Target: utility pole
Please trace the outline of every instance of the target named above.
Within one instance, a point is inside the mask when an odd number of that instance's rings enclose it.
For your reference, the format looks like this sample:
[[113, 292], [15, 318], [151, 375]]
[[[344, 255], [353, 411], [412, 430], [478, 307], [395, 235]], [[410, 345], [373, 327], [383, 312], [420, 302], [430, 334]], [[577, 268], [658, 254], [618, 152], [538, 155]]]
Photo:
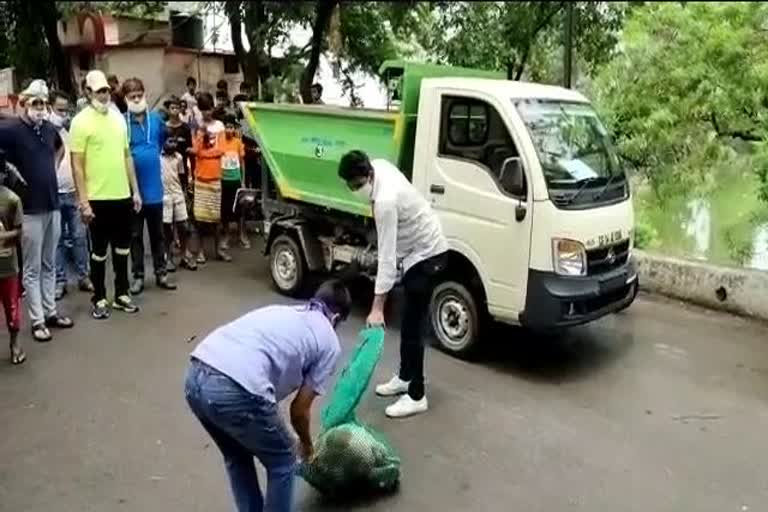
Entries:
[[572, 72], [573, 50], [573, 37], [574, 23], [573, 2], [567, 2], [565, 8], [564, 31], [564, 39], [563, 43], [564, 49], [564, 75], [563, 86], [570, 89], [572, 85]]

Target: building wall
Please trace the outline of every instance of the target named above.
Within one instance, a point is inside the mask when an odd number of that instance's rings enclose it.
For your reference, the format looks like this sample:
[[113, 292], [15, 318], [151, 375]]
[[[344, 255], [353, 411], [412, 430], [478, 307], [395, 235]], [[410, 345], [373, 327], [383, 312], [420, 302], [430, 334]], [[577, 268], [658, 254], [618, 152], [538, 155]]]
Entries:
[[[230, 96], [237, 94], [242, 78], [241, 74], [224, 74], [224, 55], [199, 55], [194, 52], [157, 47], [153, 48], [109, 48], [105, 53], [95, 57], [94, 68], [102, 70], [106, 75], [115, 74], [122, 83], [126, 78], [136, 77], [142, 80], [147, 92], [147, 100], [150, 106], [155, 106], [160, 101], [173, 94], [180, 96], [186, 91], [186, 80], [190, 75], [198, 81], [198, 90], [214, 93], [217, 80], [224, 79], [229, 83]], [[80, 70], [77, 59], [73, 59], [73, 73], [79, 85], [88, 70]]]
[[189, 52], [168, 51], [165, 56], [165, 63], [164, 67], [166, 90], [169, 94], [182, 95], [186, 90], [186, 79], [191, 76], [198, 80], [198, 91], [207, 91], [213, 93], [217, 82], [222, 79], [228, 82], [231, 97], [238, 92], [242, 77], [241, 73], [233, 74], [224, 74], [224, 57], [220, 55], [199, 55]]
[[164, 74], [164, 50], [161, 46], [157, 48], [118, 48], [110, 49], [105, 55], [99, 68], [107, 74], [116, 74], [121, 83], [126, 79], [134, 77], [141, 79], [144, 84], [148, 103], [152, 105], [157, 98], [165, 91]]

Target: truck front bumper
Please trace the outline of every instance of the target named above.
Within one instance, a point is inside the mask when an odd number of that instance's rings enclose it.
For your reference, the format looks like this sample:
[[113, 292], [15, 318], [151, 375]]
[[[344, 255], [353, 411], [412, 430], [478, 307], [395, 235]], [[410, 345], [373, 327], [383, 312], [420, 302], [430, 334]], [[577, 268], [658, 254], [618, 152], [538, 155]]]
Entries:
[[600, 275], [578, 277], [564, 276], [545, 271], [529, 270], [525, 311], [520, 314], [521, 325], [535, 329], [558, 329], [587, 323], [609, 314], [622, 310], [630, 305], [637, 294], [638, 280], [634, 262], [630, 259], [626, 264]]

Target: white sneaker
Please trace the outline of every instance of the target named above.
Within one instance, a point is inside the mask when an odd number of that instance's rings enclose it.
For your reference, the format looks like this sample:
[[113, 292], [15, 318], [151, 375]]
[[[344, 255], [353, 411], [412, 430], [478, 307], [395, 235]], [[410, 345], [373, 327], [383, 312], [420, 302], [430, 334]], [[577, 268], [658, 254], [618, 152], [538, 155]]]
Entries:
[[383, 397], [388, 397], [395, 396], [407, 393], [409, 386], [409, 382], [401, 380], [398, 375], [394, 375], [391, 380], [386, 383], [378, 385], [375, 390], [376, 394]]
[[428, 409], [428, 402], [426, 396], [417, 401], [413, 400], [410, 396], [406, 394], [401, 397], [394, 403], [386, 408], [385, 411], [386, 416], [393, 418], [403, 418], [426, 412]]

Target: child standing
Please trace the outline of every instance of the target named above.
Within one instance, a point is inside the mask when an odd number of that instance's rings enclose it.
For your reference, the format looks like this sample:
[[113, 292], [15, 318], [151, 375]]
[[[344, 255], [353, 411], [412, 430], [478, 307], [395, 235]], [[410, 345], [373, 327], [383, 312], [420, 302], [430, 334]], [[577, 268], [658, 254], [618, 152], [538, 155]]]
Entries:
[[163, 220], [165, 235], [165, 247], [168, 272], [175, 272], [176, 268], [174, 260], [172, 247], [174, 239], [174, 227], [179, 241], [182, 258], [180, 262], [180, 267], [196, 271], [197, 266], [188, 248], [188, 237], [187, 222], [188, 216], [185, 196], [180, 177], [184, 174], [183, 157], [178, 153], [178, 142], [173, 138], [168, 138], [164, 144], [161, 160], [163, 187], [164, 191], [163, 202]]
[[213, 99], [209, 93], [200, 93], [197, 98], [198, 106], [201, 116], [201, 125], [194, 138], [192, 154], [195, 160], [194, 171], [193, 213], [198, 233], [197, 263], [202, 264], [206, 263], [205, 244], [206, 239], [212, 236], [214, 240], [214, 246], [218, 258], [225, 261], [231, 261], [231, 257], [227, 253], [220, 251], [219, 226], [221, 219], [221, 158], [223, 154], [223, 137], [224, 125], [220, 121], [213, 119]]
[[21, 322], [21, 294], [19, 272], [19, 265], [16, 250], [17, 244], [20, 239], [23, 220], [23, 210], [20, 198], [6, 186], [7, 173], [5, 156], [4, 152], [0, 151], [0, 299], [2, 303], [10, 336], [10, 359], [12, 364], [18, 365], [26, 361], [26, 355], [18, 341], [18, 334]]
[[239, 135], [236, 115], [228, 112], [223, 119], [225, 127], [225, 135], [222, 148], [224, 152], [222, 159], [222, 191], [221, 208], [222, 230], [222, 241], [220, 249], [223, 253], [229, 250], [229, 236], [232, 223], [237, 222], [238, 224], [240, 242], [244, 248], [249, 248], [250, 244], [244, 232], [244, 218], [235, 207], [235, 202], [238, 190], [244, 186], [244, 161], [245, 151], [243, 143]]

